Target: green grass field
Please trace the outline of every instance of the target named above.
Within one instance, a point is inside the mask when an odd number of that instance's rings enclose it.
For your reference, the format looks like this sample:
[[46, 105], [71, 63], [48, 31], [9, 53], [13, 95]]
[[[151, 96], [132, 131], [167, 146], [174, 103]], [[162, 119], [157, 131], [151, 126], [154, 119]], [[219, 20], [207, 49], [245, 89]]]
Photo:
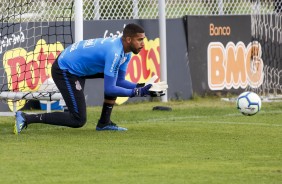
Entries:
[[[101, 184], [105, 183], [158, 184], [198, 183], [219, 184], [258, 184], [262, 183], [271, 184], [282, 183], [282, 103], [263, 103], [262, 111], [256, 115], [249, 117], [241, 115], [237, 110], [234, 103], [220, 101], [220, 98], [196, 98], [195, 100], [172, 102], [167, 103], [155, 102], [149, 102], [116, 106], [114, 109], [112, 118], [114, 122], [129, 129], [127, 132], [95, 132], [95, 126], [100, 114], [101, 107], [88, 108], [88, 123], [83, 128], [75, 129], [39, 124], [31, 125], [18, 136], [12, 134], [14, 117], [0, 117], [0, 184], [23, 183], [33, 184], [46, 183], [68, 183], [97, 183]], [[152, 111], [153, 106], [164, 105], [172, 107], [173, 111]]]

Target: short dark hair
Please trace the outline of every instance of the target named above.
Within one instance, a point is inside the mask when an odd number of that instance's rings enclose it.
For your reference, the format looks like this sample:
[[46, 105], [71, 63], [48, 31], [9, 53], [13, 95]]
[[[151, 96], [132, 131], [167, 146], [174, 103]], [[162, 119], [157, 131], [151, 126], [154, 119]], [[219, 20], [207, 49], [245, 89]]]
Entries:
[[124, 29], [123, 32], [123, 37], [132, 37], [136, 35], [138, 33], [143, 33], [145, 32], [143, 28], [140, 26], [136, 24], [132, 23], [128, 24], [127, 24]]

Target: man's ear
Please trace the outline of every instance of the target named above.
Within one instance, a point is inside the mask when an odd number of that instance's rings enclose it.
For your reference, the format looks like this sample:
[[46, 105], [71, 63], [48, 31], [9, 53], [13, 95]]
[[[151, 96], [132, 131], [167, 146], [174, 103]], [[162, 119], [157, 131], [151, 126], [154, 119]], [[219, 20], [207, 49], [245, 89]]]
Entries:
[[129, 43], [131, 42], [131, 37], [126, 37], [126, 42]]

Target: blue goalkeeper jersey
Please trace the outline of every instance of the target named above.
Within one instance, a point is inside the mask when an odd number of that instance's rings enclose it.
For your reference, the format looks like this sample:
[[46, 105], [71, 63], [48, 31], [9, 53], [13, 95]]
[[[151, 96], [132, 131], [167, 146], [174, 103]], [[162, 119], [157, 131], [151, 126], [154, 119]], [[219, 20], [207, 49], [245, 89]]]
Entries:
[[99, 73], [104, 73], [104, 74], [112, 77], [116, 77], [119, 69], [120, 70], [126, 71], [128, 63], [131, 57], [131, 53], [125, 54], [123, 48], [122, 42], [120, 37], [116, 38], [101, 38], [85, 40], [75, 43], [66, 48], [61, 54], [58, 60], [60, 68], [64, 70], [67, 70], [71, 73], [78, 76], [90, 76]]
[[58, 62], [60, 69], [65, 70], [77, 76], [81, 77], [90, 76], [94, 75], [98, 73], [104, 73], [104, 84], [105, 94], [112, 96], [132, 96], [132, 89], [136, 87], [136, 83], [132, 83], [125, 80], [125, 76], [127, 68], [129, 62], [131, 57], [131, 53], [124, 53], [121, 37], [116, 38], [101, 38], [85, 40], [75, 43], [67, 47], [60, 55], [58, 59]]

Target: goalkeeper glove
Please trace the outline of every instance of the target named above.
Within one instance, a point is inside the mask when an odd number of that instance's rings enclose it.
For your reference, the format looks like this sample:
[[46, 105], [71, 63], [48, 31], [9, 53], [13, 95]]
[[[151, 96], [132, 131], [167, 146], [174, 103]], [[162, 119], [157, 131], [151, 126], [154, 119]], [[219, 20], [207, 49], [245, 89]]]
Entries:
[[149, 84], [153, 84], [159, 77], [156, 75], [155, 75], [149, 79], [145, 84], [145, 86]]
[[166, 94], [165, 91], [151, 91], [149, 90], [151, 98], [152, 97], [157, 97], [164, 96]]
[[143, 87], [135, 88], [133, 89], [131, 97], [144, 97], [148, 95], [150, 95], [150, 93], [149, 89], [151, 88], [152, 84], [149, 84]]
[[144, 87], [145, 85], [145, 83], [137, 83], [136, 88]]
[[160, 92], [161, 91], [166, 91], [168, 87], [167, 83], [164, 81], [156, 83], [152, 83], [152, 88], [151, 86], [150, 91]]
[[149, 84], [152, 84], [152, 88], [151, 86], [150, 91], [159, 91], [157, 92], [162, 91], [166, 91], [168, 87], [167, 83], [164, 81], [155, 83], [155, 82], [158, 78], [157, 74], [156, 76], [155, 74], [153, 77], [148, 80], [145, 84], [145, 86]]
[[152, 86], [149, 90], [150, 92], [150, 96], [153, 97], [157, 97], [164, 96], [166, 93], [166, 91], [168, 87], [167, 83], [165, 81], [154, 83], [158, 78], [157, 74], [156, 76], [155, 74], [153, 77], [146, 82], [146, 84], [152, 84]]
[[[137, 85], [135, 89], [136, 91], [136, 89], [140, 89], [145, 86], [145, 87], [149, 85], [151, 86], [149, 90], [144, 96], [150, 95], [152, 97], [157, 97], [164, 96], [166, 93], [166, 91], [168, 87], [167, 83], [164, 81], [156, 83], [154, 83], [158, 78], [157, 74], [156, 76], [155, 74], [153, 77], [149, 79], [146, 83], [137, 83]], [[142, 93], [138, 93], [140, 94]], [[139, 96], [141, 95], [137, 95]]]

